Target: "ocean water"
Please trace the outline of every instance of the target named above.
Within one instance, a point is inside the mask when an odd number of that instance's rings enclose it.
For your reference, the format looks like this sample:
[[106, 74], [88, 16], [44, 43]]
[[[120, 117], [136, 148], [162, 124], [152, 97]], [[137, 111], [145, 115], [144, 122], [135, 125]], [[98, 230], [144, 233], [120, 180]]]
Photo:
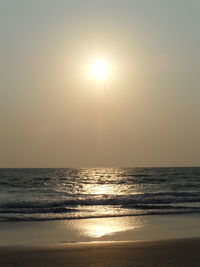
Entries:
[[131, 216], [157, 215], [180, 214], [189, 214], [200, 213], [200, 167], [192, 168], [86, 168], [40, 169], [0, 169], [0, 221], [41, 221], [108, 217]]

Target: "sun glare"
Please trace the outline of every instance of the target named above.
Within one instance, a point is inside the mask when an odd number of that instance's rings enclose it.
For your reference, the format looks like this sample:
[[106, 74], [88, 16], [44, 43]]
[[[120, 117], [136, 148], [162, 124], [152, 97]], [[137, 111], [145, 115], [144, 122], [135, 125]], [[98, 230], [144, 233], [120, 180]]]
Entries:
[[97, 59], [93, 61], [90, 66], [90, 75], [94, 78], [98, 80], [102, 80], [106, 79], [109, 75], [110, 74], [110, 70], [109, 65], [107, 61], [103, 59]]

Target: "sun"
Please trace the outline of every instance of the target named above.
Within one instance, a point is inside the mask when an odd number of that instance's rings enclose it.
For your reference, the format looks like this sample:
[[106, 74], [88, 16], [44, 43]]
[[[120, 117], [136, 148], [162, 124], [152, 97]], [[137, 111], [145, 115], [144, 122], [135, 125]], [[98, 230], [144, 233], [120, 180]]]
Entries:
[[95, 78], [97, 80], [103, 80], [107, 79], [110, 73], [110, 67], [108, 63], [105, 59], [101, 58], [96, 58], [98, 59], [93, 60], [90, 65], [89, 70], [91, 77]]

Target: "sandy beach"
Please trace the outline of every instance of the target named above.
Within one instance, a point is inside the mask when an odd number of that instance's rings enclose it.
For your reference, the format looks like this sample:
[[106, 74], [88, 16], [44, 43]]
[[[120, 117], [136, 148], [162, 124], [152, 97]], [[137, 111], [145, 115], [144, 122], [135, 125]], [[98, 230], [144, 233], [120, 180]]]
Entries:
[[45, 222], [14, 222], [16, 223], [1, 222], [0, 237], [0, 267], [47, 267], [85, 266], [102, 267], [106, 266], [115, 267], [153, 267], [166, 266], [189, 267], [200, 266], [200, 247], [199, 216], [195, 215], [177, 216], [151, 216], [115, 218], [106, 218]]
[[161, 241], [115, 242], [97, 242], [69, 244], [56, 246], [22, 248], [23, 247], [3, 248], [0, 249], [0, 266], [5, 267], [28, 267], [26, 266], [35, 267], [40, 267], [47, 266], [52, 267], [77, 266], [88, 266], [101, 267], [105, 266], [116, 267], [152, 267], [158, 266], [195, 267], [200, 266], [200, 239], [184, 239]]

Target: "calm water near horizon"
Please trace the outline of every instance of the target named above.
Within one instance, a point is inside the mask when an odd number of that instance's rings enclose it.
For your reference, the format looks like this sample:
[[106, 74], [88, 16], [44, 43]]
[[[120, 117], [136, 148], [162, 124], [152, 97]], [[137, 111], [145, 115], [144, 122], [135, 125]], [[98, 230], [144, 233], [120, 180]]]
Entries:
[[189, 214], [200, 213], [200, 167], [193, 167], [183, 168], [85, 168], [77, 169], [73, 168], [53, 169], [0, 169], [0, 221], [37, 221], [58, 220], [88, 218], [128, 216], [160, 215], [175, 214]]

